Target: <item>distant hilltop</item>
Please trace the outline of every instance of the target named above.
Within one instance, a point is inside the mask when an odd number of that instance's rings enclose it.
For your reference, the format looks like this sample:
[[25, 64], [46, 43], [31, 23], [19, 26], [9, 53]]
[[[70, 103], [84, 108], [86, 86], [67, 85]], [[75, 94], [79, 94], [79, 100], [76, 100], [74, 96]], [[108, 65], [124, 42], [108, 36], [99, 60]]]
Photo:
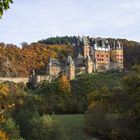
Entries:
[[[79, 38], [83, 38], [79, 36], [63, 36], [61, 37], [57, 36], [55, 37], [51, 37], [37, 41], [40, 43], [41, 43], [49, 45], [51, 44], [52, 45], [57, 44], [61, 45], [59, 44], [64, 44], [71, 45], [76, 43], [78, 39]], [[140, 46], [140, 42], [132, 41], [126, 40], [128, 39], [115, 38], [117, 39], [113, 38], [109, 38], [95, 37], [86, 36], [90, 41], [96, 38], [98, 40], [105, 39], [109, 41], [110, 44], [111, 42], [111, 44], [116, 40], [117, 40], [123, 43], [123, 44], [128, 43], [129, 45], [130, 41], [134, 46], [134, 44], [139, 44]]]

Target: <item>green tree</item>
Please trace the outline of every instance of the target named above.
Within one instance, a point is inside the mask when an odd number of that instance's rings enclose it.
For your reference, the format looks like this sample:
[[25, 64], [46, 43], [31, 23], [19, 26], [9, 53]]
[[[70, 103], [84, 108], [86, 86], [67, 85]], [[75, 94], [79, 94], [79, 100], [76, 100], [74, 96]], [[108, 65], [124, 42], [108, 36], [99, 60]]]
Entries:
[[88, 104], [89, 110], [91, 108], [92, 110], [92, 108], [96, 103], [101, 102], [104, 106], [105, 108], [106, 106], [106, 109], [110, 110], [111, 99], [111, 95], [108, 88], [105, 86], [104, 86], [99, 90], [101, 91], [96, 91], [92, 92], [87, 95]]
[[89, 104], [93, 105], [90, 107], [86, 116], [86, 127], [88, 131], [92, 134], [94, 134], [101, 139], [114, 140], [119, 140], [117, 139], [126, 140], [139, 140], [140, 138], [140, 133], [139, 135], [140, 127], [140, 66], [135, 66], [131, 72], [124, 78], [123, 84], [123, 88], [118, 90], [112, 91], [114, 93], [109, 95], [107, 90], [108, 89], [104, 88], [100, 91], [93, 93], [89, 94], [88, 101]]
[[27, 110], [23, 110], [19, 111], [15, 117], [16, 122], [19, 126], [20, 128], [21, 136], [26, 139], [27, 139], [30, 134], [30, 132], [32, 128], [30, 121], [35, 117], [35, 118], [39, 117], [39, 114], [34, 112], [32, 112], [26, 109]]
[[140, 138], [140, 132], [139, 134], [140, 128], [140, 65], [136, 65], [138, 66], [133, 67], [133, 72], [128, 75], [124, 80], [124, 89], [129, 98], [129, 105], [130, 103], [131, 107], [129, 107], [121, 114], [119, 119], [120, 123], [120, 127], [118, 135], [119, 135], [120, 139], [125, 140], [125, 139], [132, 140], [132, 139], [139, 140]]
[[9, 138], [9, 140], [23, 140], [20, 136], [20, 132], [18, 127], [14, 121], [12, 120], [14, 119], [9, 118], [9, 119], [5, 121], [2, 125], [3, 126], [2, 129], [4, 129], [4, 130], [7, 134]]
[[9, 7], [10, 3], [13, 3], [13, 0], [0, 0], [0, 18], [2, 16], [4, 11], [10, 8], [10, 5]]

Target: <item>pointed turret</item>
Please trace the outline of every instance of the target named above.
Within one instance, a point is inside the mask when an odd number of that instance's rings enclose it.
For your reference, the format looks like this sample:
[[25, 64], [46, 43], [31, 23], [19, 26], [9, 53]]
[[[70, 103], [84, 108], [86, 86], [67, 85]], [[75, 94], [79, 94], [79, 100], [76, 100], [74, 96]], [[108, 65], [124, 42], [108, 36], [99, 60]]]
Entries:
[[95, 37], [94, 46], [94, 50], [98, 49], [97, 48], [97, 41]]
[[84, 36], [83, 39], [83, 54], [85, 59], [87, 55], [88, 56], [90, 53], [90, 47], [89, 43], [90, 45], [88, 38]]
[[86, 58], [88, 62], [92, 62], [92, 60], [90, 56], [86, 56], [88, 57]]
[[67, 63], [67, 65], [74, 66], [74, 62], [71, 56], [68, 56]]
[[102, 46], [100, 47], [105, 48], [105, 44], [103, 39], [102, 42]]
[[118, 49], [122, 49], [120, 41], [117, 41], [117, 45]]
[[89, 45], [89, 41], [87, 37], [85, 35], [83, 38], [83, 45]]
[[77, 42], [76, 46], [80, 47], [81, 43], [80, 37], [78, 36]]
[[116, 48], [116, 44], [114, 40], [113, 47], [114, 50]]
[[74, 62], [71, 56], [68, 56], [65, 69], [66, 76], [71, 80], [75, 78], [75, 67]]

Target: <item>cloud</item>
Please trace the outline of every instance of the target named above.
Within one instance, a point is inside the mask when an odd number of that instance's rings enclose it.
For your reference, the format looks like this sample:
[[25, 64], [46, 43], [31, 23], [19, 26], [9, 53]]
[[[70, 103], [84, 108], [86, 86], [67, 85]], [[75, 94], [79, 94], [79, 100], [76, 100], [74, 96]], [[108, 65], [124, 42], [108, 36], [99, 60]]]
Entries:
[[139, 18], [140, 12], [140, 0], [133, 0], [133, 4], [130, 0], [69, 0], [58, 0], [60, 1], [52, 0], [26, 0], [18, 1], [20, 0], [15, 0], [15, 3], [12, 5], [10, 11], [6, 12], [2, 20], [0, 20], [0, 41], [8, 43], [12, 43], [19, 44], [24, 41], [30, 42], [39, 40], [50, 36], [54, 36], [59, 35], [59, 36], [66, 35], [89, 35], [94, 36], [113, 37], [117, 37], [115, 38], [121, 37], [135, 40], [140, 41], [139, 37], [140, 29], [140, 16]]

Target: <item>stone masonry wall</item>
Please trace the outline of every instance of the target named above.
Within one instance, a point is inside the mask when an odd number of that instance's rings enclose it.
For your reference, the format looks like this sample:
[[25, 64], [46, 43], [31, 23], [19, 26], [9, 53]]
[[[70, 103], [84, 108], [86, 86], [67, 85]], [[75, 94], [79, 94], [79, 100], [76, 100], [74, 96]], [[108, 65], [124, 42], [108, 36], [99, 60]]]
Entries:
[[17, 83], [23, 82], [25, 85], [29, 80], [29, 78], [10, 78], [0, 77], [0, 83], [7, 81], [9, 81]]

